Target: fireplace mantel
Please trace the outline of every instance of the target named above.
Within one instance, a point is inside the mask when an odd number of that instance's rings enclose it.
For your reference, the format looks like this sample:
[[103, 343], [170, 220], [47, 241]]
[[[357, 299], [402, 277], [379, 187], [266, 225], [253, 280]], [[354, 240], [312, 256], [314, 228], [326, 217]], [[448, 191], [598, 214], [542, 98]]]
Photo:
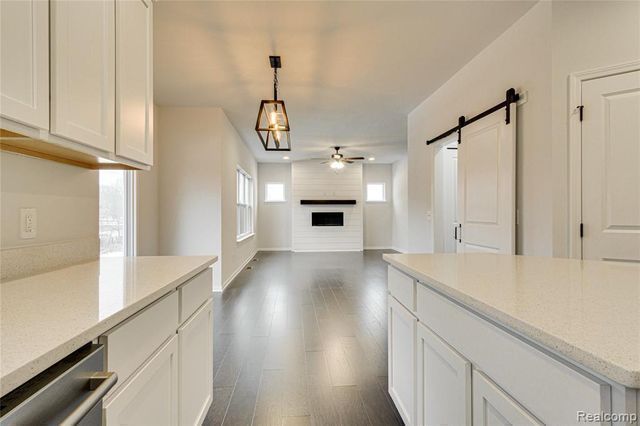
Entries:
[[356, 200], [352, 199], [332, 200], [317, 200], [307, 199], [303, 199], [299, 201], [301, 205], [356, 205]]

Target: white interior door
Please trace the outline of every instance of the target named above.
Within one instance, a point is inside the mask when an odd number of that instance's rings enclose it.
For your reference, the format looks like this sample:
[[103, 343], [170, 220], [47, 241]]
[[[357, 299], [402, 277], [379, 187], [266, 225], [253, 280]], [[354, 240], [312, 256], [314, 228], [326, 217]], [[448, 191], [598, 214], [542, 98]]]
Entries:
[[582, 82], [582, 103], [584, 107], [582, 126], [582, 213], [583, 233], [582, 246], [584, 259], [622, 260], [640, 262], [640, 70]]
[[467, 126], [462, 129], [462, 142], [458, 146], [458, 218], [461, 228], [458, 233], [457, 252], [487, 252], [515, 254], [515, 201], [516, 157], [516, 104], [510, 104], [510, 124], [505, 124], [505, 109], [500, 110]]
[[455, 232], [458, 225], [457, 219], [457, 139], [452, 142], [448, 143], [439, 148], [436, 154], [434, 166], [434, 202], [435, 206], [434, 227], [434, 248], [436, 252], [451, 253], [456, 253], [456, 241]]

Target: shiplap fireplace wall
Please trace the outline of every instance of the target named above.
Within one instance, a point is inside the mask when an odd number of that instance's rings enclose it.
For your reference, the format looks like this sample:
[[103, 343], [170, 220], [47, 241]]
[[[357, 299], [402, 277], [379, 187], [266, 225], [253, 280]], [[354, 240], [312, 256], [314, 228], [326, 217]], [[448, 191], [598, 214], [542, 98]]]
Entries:
[[[317, 161], [302, 161], [292, 163], [292, 250], [297, 251], [358, 251], [363, 249], [363, 205], [362, 186], [363, 172], [361, 163], [349, 165], [337, 173], [325, 164], [321, 164]], [[344, 212], [344, 226], [312, 226], [311, 212]], [[326, 200], [331, 199], [349, 199], [356, 200], [356, 205], [300, 205], [302, 199]]]

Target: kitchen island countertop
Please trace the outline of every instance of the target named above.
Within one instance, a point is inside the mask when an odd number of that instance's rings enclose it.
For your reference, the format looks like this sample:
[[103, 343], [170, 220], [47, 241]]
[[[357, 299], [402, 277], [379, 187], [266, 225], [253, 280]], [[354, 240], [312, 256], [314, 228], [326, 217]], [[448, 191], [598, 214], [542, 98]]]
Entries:
[[217, 256], [152, 256], [148, 257], [107, 257], [102, 259], [20, 279], [0, 283], [0, 395], [4, 395], [35, 376], [63, 358], [173, 290], [217, 261]]
[[384, 259], [398, 269], [473, 310], [556, 353], [577, 365], [585, 367], [613, 381], [631, 388], [640, 388], [640, 265], [627, 263], [473, 253], [469, 254], [385, 254]]

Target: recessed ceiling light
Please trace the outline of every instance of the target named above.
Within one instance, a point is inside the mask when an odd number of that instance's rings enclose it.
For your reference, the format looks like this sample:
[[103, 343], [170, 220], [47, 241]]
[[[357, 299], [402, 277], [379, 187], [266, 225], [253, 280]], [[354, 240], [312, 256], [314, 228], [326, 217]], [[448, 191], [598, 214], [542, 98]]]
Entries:
[[283, 158], [282, 156], [283, 160], [288, 160], [291, 158], [288, 156], [283, 156]]
[[375, 157], [369, 157], [368, 160], [371, 161], [375, 161]]

